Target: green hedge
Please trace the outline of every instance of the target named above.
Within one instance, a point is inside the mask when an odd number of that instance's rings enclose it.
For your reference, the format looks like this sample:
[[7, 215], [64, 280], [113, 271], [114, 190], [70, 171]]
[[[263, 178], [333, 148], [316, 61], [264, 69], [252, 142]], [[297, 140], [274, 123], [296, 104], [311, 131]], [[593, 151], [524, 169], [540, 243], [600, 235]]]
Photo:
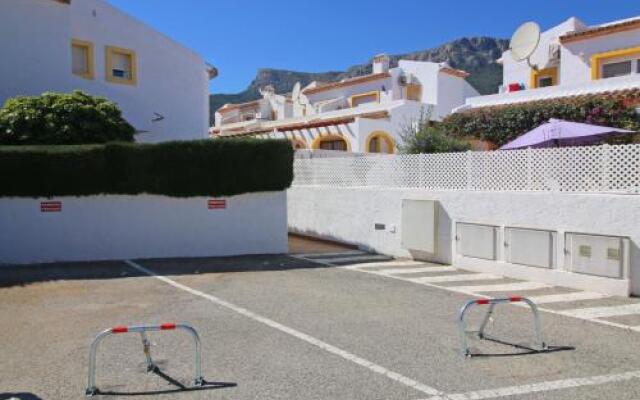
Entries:
[[117, 143], [102, 145], [64, 146], [0, 146], [0, 197], [29, 197], [84, 196], [102, 194], [156, 194], [175, 197], [210, 196], [228, 196], [252, 192], [284, 190], [290, 186], [293, 178], [293, 151], [289, 141], [280, 140], [237, 139], [219, 139], [187, 142], [170, 142], [158, 144], [135, 144]]
[[502, 145], [531, 130], [552, 118], [578, 122], [583, 122], [640, 131], [640, 120], [634, 108], [622, 101], [603, 98], [599, 96], [590, 96], [577, 99], [534, 102], [518, 105], [490, 107], [471, 111], [453, 114], [445, 118], [441, 126], [447, 133], [460, 138], [473, 137], [492, 142], [498, 145]]

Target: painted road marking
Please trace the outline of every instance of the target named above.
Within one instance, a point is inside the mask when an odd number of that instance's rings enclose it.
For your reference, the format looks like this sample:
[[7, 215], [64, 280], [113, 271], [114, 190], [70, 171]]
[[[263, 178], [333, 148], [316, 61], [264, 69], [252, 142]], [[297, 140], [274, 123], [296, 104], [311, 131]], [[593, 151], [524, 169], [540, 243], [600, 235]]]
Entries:
[[363, 263], [355, 265], [349, 266], [345, 266], [345, 268], [349, 269], [354, 269], [384, 267], [406, 267], [421, 266], [425, 266], [425, 264], [421, 262], [411, 261], [388, 261], [384, 262]]
[[444, 266], [433, 267], [429, 266], [425, 266], [418, 268], [399, 268], [385, 269], [377, 271], [382, 274], [401, 274], [421, 273], [423, 272], [428, 273], [451, 272], [459, 271], [456, 267]]
[[431, 396], [440, 395], [444, 393], [434, 388], [407, 377], [367, 360], [306, 334], [284, 325], [239, 306], [221, 299], [215, 296], [196, 290], [172, 280], [164, 276], [158, 275], [154, 272], [130, 260], [123, 261], [131, 267], [137, 270], [177, 288], [199, 297], [209, 300], [213, 303], [233, 311], [246, 317], [304, 341], [314, 346], [354, 363], [366, 368], [369, 370], [382, 375], [392, 380]]
[[424, 400], [476, 400], [491, 399], [512, 396], [566, 389], [576, 388], [588, 386], [596, 386], [611, 383], [622, 382], [640, 378], [640, 371], [625, 372], [627, 373], [596, 376], [584, 378], [576, 378], [552, 381], [523, 385], [476, 391], [459, 394], [453, 394], [441, 396], [436, 396]]
[[605, 294], [590, 292], [572, 292], [572, 293], [545, 295], [529, 297], [528, 298], [535, 303], [540, 304], [552, 303], [577, 301], [586, 300], [593, 300], [606, 298], [611, 297]]
[[409, 278], [410, 281], [419, 283], [424, 282], [436, 283], [441, 282], [457, 282], [479, 280], [494, 280], [502, 278], [495, 275], [480, 273], [475, 273], [473, 274], [461, 274], [441, 276], [434, 276], [414, 278]]
[[561, 313], [587, 319], [598, 318], [603, 318], [636, 314], [640, 314], [640, 304], [629, 304], [628, 305], [614, 306], [576, 309], [564, 310]]
[[524, 290], [532, 290], [546, 288], [550, 287], [549, 285], [541, 283], [535, 282], [519, 282], [515, 283], [497, 284], [490, 285], [474, 286], [470, 286], [456, 287], [457, 290], [479, 293], [477, 292], [510, 292]]
[[329, 257], [352, 256], [365, 255], [370, 253], [357, 250], [340, 252], [328, 253], [315, 253], [299, 254], [295, 254], [295, 256], [305, 258], [312, 258], [312, 259], [316, 257], [321, 258]]
[[310, 258], [312, 259], [307, 258], [307, 260], [314, 261], [320, 261], [332, 263], [352, 262], [363, 261], [372, 260], [370, 261], [385, 260], [389, 260], [389, 256], [377, 255], [361, 255], [357, 256], [338, 258]]

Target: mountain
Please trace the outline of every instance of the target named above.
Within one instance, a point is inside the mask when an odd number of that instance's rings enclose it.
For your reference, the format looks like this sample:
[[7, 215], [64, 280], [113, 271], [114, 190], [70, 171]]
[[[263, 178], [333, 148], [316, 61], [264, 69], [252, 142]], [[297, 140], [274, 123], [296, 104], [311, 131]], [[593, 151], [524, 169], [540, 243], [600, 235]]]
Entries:
[[[495, 62], [508, 47], [508, 40], [488, 37], [472, 37], [459, 39], [432, 49], [391, 56], [391, 66], [396, 67], [399, 59], [405, 59], [422, 61], [447, 62], [455, 68], [464, 70], [472, 74], [467, 80], [482, 94], [496, 93], [502, 81], [502, 66]], [[342, 79], [371, 73], [371, 62], [365, 64], [355, 65], [342, 72], [334, 71], [319, 73], [309, 73], [265, 68], [259, 69], [256, 76], [247, 89], [237, 94], [213, 94], [210, 98], [211, 119], [217, 109], [228, 103], [242, 103], [260, 98], [259, 89], [268, 85], [272, 85], [278, 93], [286, 93], [290, 91], [295, 83], [299, 81], [304, 86], [314, 81], [337, 81]]]

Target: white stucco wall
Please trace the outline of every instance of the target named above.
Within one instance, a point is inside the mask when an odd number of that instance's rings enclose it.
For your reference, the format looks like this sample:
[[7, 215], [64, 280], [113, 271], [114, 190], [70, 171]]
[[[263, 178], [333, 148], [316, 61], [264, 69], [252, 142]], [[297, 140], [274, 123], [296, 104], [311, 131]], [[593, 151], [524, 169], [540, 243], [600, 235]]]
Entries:
[[62, 201], [62, 213], [41, 213], [39, 199], [0, 199], [0, 265], [62, 261], [78, 261], [124, 259], [134, 258], [226, 256], [248, 254], [275, 254], [287, 252], [287, 212], [285, 191], [247, 194], [227, 198], [227, 208], [222, 210], [208, 210], [206, 197], [181, 199], [150, 195], [130, 196], [95, 196], [80, 198], [55, 198]]
[[640, 29], [621, 32], [613, 34], [567, 43], [562, 49], [560, 73], [563, 84], [575, 84], [591, 81], [591, 58], [594, 54], [640, 46]]
[[[136, 136], [139, 141], [152, 142], [206, 138], [208, 133], [209, 117], [208, 77], [204, 60], [197, 54], [101, 0], [72, 1], [70, 5], [48, 0], [1, 0], [0, 5], [0, 47], [9, 57], [0, 57], [0, 104], [10, 97], [21, 95], [37, 95], [49, 90], [66, 92], [79, 89], [94, 95], [104, 96], [119, 104], [126, 118], [137, 130], [150, 132]], [[105, 46], [114, 46], [134, 50], [137, 57], [137, 85], [131, 86], [106, 82]], [[95, 79], [89, 80], [73, 75], [71, 71], [71, 39], [93, 42], [94, 48]], [[164, 120], [153, 123], [154, 113], [164, 115]]]
[[[355, 244], [367, 249], [398, 257], [412, 257], [411, 253], [401, 247], [401, 203], [403, 199], [419, 199], [436, 200], [440, 203], [438, 239], [438, 254], [418, 257], [444, 263], [451, 263], [469, 269], [540, 281], [552, 284], [622, 295], [630, 293], [640, 294], [640, 212], [640, 197], [619, 195], [541, 193], [527, 192], [433, 191], [421, 190], [373, 188], [344, 188], [309, 186], [294, 186], [288, 192], [289, 228], [293, 231]], [[481, 223], [503, 227], [508, 226], [558, 231], [558, 249], [563, 249], [565, 232], [575, 232], [629, 237], [631, 244], [631, 272], [623, 279], [610, 279], [564, 271], [565, 260], [562, 251], [558, 251], [557, 270], [521, 266], [500, 261], [486, 261], [458, 256], [454, 250], [455, 222]], [[374, 230], [374, 223], [386, 224], [386, 230]]]

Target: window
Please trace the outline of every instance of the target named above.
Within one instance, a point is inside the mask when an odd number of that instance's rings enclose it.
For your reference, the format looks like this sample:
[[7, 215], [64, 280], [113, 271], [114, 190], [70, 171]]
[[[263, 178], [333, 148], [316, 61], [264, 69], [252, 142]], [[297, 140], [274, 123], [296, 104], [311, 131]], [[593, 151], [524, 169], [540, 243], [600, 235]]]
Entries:
[[108, 82], [133, 85], [137, 84], [137, 73], [136, 56], [135, 52], [131, 50], [113, 47], [106, 47], [106, 78]]
[[558, 67], [552, 67], [550, 68], [542, 69], [538, 70], [532, 69], [531, 73], [530, 88], [539, 88], [544, 87], [553, 86], [557, 85], [558, 77]]
[[640, 73], [640, 47], [621, 49], [603, 53], [594, 54], [591, 58], [591, 72], [593, 80], [610, 78], [622, 76], [626, 76]]
[[627, 61], [623, 61], [607, 63], [602, 65], [602, 69], [601, 76], [603, 78], [608, 78], [620, 76], [630, 75], [632, 71], [632, 59]]
[[324, 140], [320, 142], [320, 144], [319, 148], [323, 150], [325, 150], [346, 151], [347, 150], [345, 141], [341, 139], [333, 139], [329, 140]]
[[342, 135], [336, 134], [329, 134], [326, 136], [320, 136], [316, 138], [312, 144], [313, 149], [331, 150], [338, 151], [350, 151], [350, 147], [348, 142]]
[[73, 39], [71, 47], [72, 59], [72, 72], [73, 74], [86, 79], [94, 79], [93, 45], [92, 43]]
[[544, 87], [553, 86], [553, 78], [549, 76], [544, 76], [546, 77], [542, 77], [538, 78], [538, 87]]
[[351, 107], [357, 107], [360, 105], [368, 103], [379, 102], [380, 100], [380, 93], [376, 91], [374, 92], [370, 92], [351, 96], [350, 101]]

